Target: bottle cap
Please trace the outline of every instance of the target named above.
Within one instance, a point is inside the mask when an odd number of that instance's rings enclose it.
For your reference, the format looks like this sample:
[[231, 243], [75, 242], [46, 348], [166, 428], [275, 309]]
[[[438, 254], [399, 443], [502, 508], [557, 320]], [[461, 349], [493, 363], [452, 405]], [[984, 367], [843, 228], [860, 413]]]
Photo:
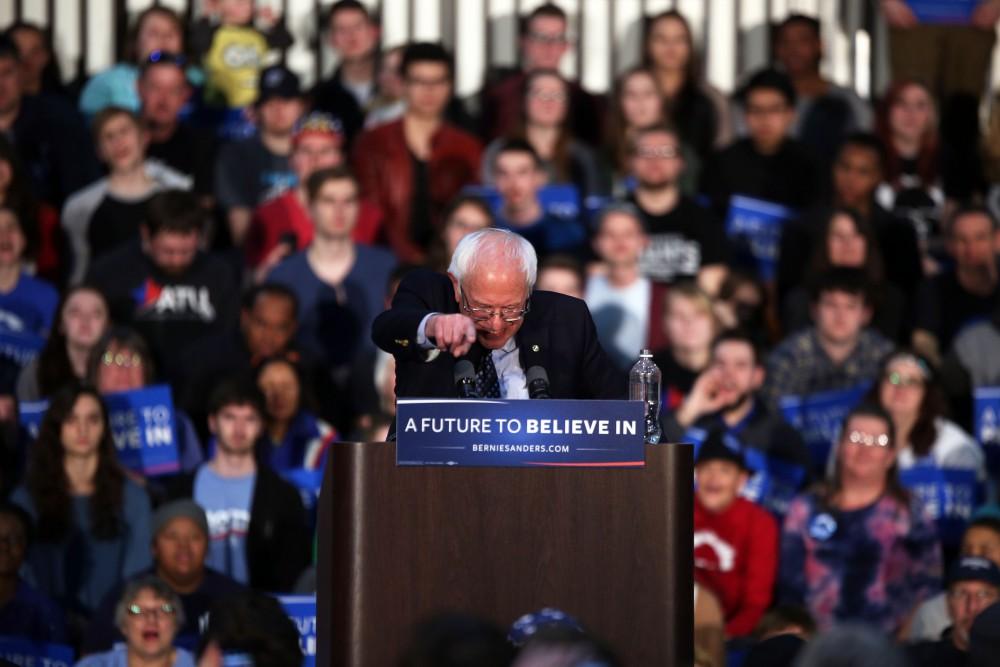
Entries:
[[652, 353], [649, 349], [643, 348], [640, 353], [640, 358], [652, 358]]

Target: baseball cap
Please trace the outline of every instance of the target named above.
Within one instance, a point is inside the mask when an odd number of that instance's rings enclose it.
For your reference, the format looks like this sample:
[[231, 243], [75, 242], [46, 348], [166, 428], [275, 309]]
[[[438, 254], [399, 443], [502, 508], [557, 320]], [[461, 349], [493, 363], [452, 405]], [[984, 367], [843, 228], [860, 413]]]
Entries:
[[258, 86], [259, 90], [257, 104], [261, 104], [273, 98], [291, 99], [301, 97], [302, 95], [299, 77], [286, 67], [279, 65], [273, 65], [263, 70], [260, 75]]
[[295, 146], [304, 136], [313, 135], [322, 135], [336, 138], [338, 146], [343, 144], [344, 136], [342, 124], [338, 118], [330, 114], [322, 112], [311, 112], [297, 122], [293, 132], [292, 141]]
[[178, 499], [164, 504], [157, 509], [152, 518], [152, 532], [155, 537], [172, 520], [183, 517], [191, 520], [202, 530], [207, 537], [209, 533], [207, 518], [203, 508], [191, 499]]
[[986, 558], [974, 556], [966, 556], [959, 559], [952, 567], [949, 573], [948, 581], [949, 585], [962, 581], [980, 581], [1000, 588], [1000, 568], [992, 561]]
[[717, 429], [709, 432], [705, 439], [700, 446], [695, 461], [696, 466], [712, 460], [722, 460], [734, 463], [743, 469], [747, 468], [740, 443], [730, 436]]

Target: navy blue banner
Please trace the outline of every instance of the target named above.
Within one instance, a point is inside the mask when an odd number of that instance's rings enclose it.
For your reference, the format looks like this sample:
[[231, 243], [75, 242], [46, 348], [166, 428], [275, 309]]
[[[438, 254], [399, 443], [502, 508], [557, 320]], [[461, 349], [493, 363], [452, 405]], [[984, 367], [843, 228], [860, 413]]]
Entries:
[[863, 383], [855, 387], [838, 390], [833, 390], [805, 396], [785, 396], [780, 399], [779, 403], [782, 414], [788, 423], [798, 430], [809, 448], [815, 469], [822, 477], [827, 464], [831, 448], [838, 437], [843, 420], [852, 409], [859, 404], [870, 387], [870, 383]]
[[639, 401], [508, 400], [399, 399], [397, 403], [397, 465], [524, 466], [598, 466], [644, 466], [644, 404]]
[[762, 280], [769, 281], [775, 278], [782, 229], [786, 221], [795, 217], [795, 213], [792, 209], [770, 202], [740, 195], [735, 195], [731, 198], [725, 226], [726, 234], [737, 249], [739, 254], [753, 259]]
[[972, 14], [980, 0], [905, 0], [907, 4], [920, 23], [957, 24], [966, 24], [970, 22]]
[[26, 429], [33, 440], [38, 437], [41, 422], [48, 408], [49, 404], [48, 400], [42, 399], [43, 400], [21, 402], [18, 407], [19, 411], [19, 423]]
[[984, 449], [988, 469], [994, 474], [1000, 471], [1000, 387], [977, 387], [974, 391], [974, 436]]
[[899, 471], [899, 479], [903, 486], [919, 497], [930, 515], [936, 522], [940, 539], [947, 545], [959, 545], [966, 525], [972, 515], [973, 509], [978, 506], [982, 494], [974, 470], [940, 468], [934, 465], [920, 464], [910, 468]]
[[0, 355], [12, 359], [18, 366], [23, 367], [41, 351], [46, 342], [45, 338], [29, 331], [18, 331], [0, 330]]
[[2, 636], [0, 640], [0, 657], [21, 667], [71, 667], [74, 663], [74, 651], [72, 647], [64, 645], [32, 641], [18, 637]]
[[316, 599], [314, 595], [303, 595], [297, 596], [287, 595], [278, 598], [284, 608], [285, 612], [296, 625], [300, 635], [300, 645], [304, 657], [302, 667], [316, 667]]

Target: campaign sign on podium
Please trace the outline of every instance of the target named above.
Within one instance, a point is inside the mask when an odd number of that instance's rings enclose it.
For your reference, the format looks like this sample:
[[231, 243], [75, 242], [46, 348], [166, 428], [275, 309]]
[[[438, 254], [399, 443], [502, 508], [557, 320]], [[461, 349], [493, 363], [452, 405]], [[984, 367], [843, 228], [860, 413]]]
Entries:
[[397, 400], [397, 466], [440, 465], [526, 467], [550, 466], [607, 467], [644, 465], [644, 404], [640, 401], [528, 400], [472, 399], [425, 399], [410, 398]]

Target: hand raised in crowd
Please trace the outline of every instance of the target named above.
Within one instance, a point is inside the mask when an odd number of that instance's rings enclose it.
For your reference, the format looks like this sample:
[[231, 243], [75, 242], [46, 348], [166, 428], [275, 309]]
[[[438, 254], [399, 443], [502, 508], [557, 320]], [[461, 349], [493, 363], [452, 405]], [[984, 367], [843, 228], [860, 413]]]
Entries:
[[675, 412], [675, 418], [682, 427], [688, 427], [704, 415], [716, 412], [730, 404], [735, 398], [732, 391], [727, 390], [721, 373], [714, 367], [710, 366], [696, 380], [689, 394]]
[[883, 0], [882, 5], [883, 14], [889, 26], [895, 28], [910, 28], [915, 27], [919, 23], [915, 15], [909, 6], [902, 0]]
[[425, 334], [428, 339], [433, 342], [438, 349], [450, 352], [455, 358], [467, 353], [476, 339], [476, 329], [472, 320], [467, 316], [460, 314], [450, 314], [448, 315], [433, 315], [428, 319], [425, 329]]

